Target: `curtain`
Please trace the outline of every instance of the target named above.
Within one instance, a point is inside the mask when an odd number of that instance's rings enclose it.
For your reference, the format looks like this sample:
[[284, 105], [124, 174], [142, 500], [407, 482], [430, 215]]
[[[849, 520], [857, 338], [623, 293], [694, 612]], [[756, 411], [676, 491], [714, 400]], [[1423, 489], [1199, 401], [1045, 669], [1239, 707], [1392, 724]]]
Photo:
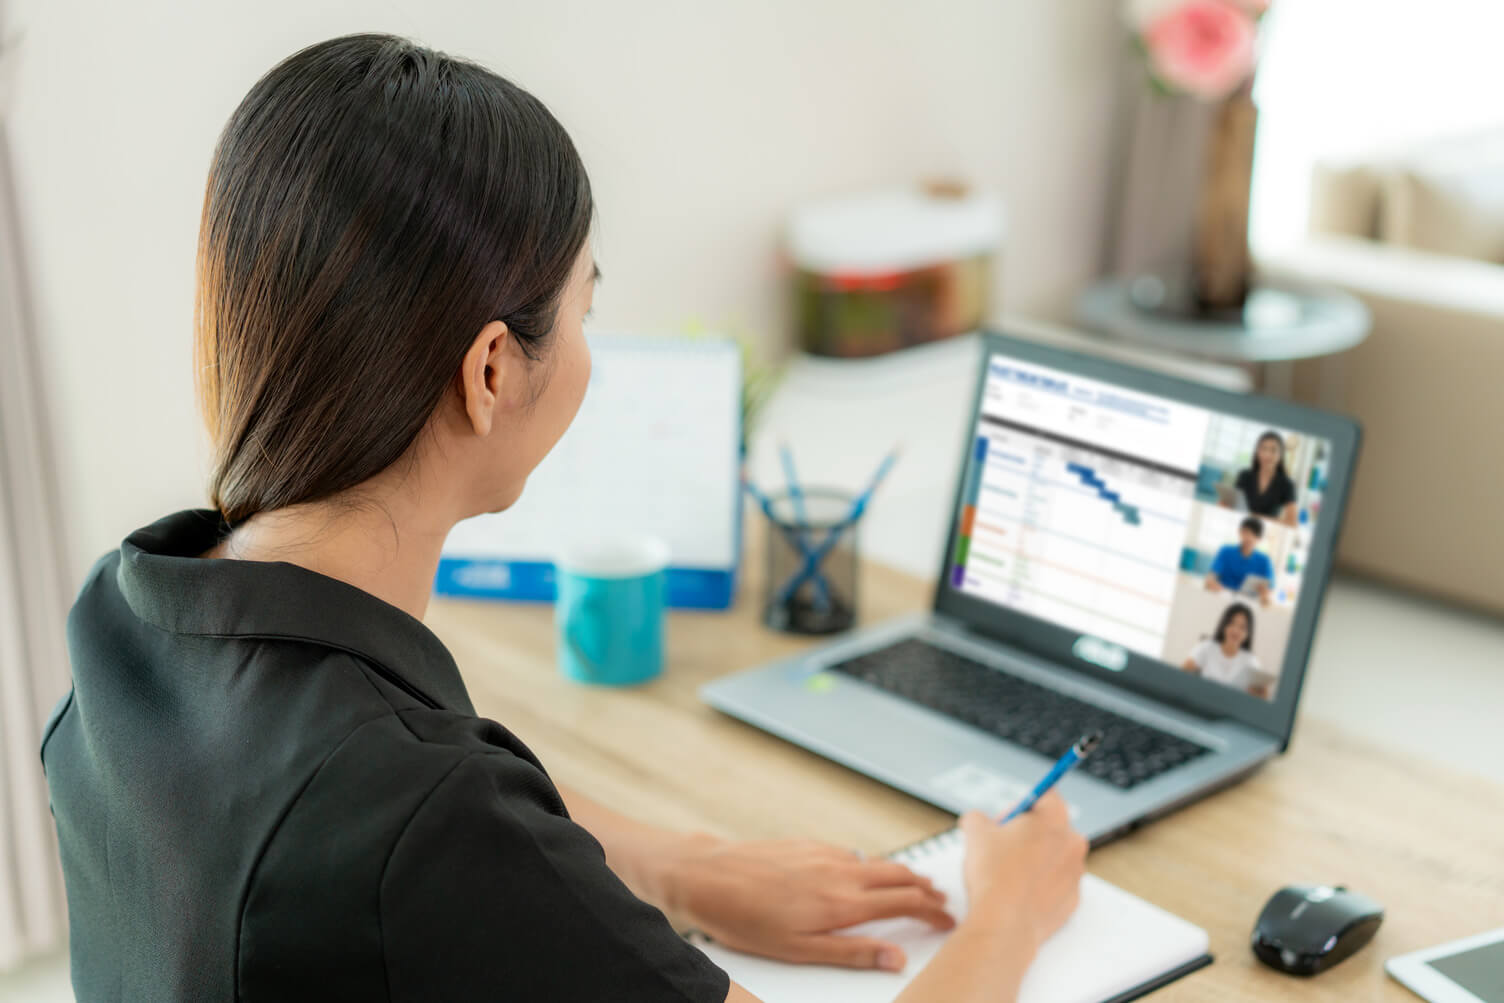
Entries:
[[36, 351], [24, 287], [18, 212], [3, 110], [0, 106], [0, 971], [19, 965], [32, 956], [59, 949], [65, 941], [65, 904], [53, 825], [39, 755], [42, 729], [54, 703], [65, 693], [69, 682], [64, 626], [68, 598], [55, 484], [47, 440]]

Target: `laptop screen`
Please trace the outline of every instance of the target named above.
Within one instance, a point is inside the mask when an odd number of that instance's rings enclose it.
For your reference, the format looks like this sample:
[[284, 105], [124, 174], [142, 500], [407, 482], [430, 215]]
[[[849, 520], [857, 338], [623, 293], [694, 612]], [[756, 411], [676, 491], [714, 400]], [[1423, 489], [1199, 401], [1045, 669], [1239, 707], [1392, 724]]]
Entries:
[[1274, 700], [1303, 589], [1302, 578], [1322, 508], [1333, 448], [1325, 438], [1199, 407], [1001, 354], [990, 355], [944, 583], [959, 592], [1042, 620], [1160, 662], [1192, 675], [1265, 700]]

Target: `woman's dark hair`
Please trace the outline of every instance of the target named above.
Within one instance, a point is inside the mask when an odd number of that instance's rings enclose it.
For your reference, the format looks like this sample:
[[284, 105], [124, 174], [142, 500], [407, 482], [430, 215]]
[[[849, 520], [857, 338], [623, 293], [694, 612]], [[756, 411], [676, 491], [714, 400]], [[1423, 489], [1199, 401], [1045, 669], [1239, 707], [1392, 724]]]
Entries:
[[476, 334], [490, 321], [501, 319], [530, 360], [544, 357], [563, 291], [592, 224], [593, 200], [584, 166], [564, 128], [535, 97], [482, 67], [391, 36], [364, 33], [315, 44], [289, 57], [261, 78], [231, 116], [215, 151], [204, 202], [198, 258], [197, 351], [200, 401], [215, 451], [209, 494], [231, 525], [262, 511], [329, 497], [370, 478], [402, 457], [436, 409]]
[[1241, 650], [1251, 650], [1252, 646], [1254, 627], [1254, 621], [1252, 609], [1244, 603], [1233, 603], [1225, 609], [1218, 622], [1214, 635], [1214, 642], [1220, 645], [1225, 640], [1225, 632], [1233, 617], [1240, 614], [1244, 616], [1247, 627], [1247, 634], [1241, 646]]
[[1281, 481], [1290, 482], [1290, 478], [1285, 467], [1286, 447], [1283, 437], [1277, 432], [1269, 429], [1260, 435], [1255, 445], [1251, 466], [1256, 475], [1259, 469], [1258, 452], [1265, 441], [1273, 441], [1278, 444], [1280, 452], [1275, 467], [1273, 480], [1277, 482]]

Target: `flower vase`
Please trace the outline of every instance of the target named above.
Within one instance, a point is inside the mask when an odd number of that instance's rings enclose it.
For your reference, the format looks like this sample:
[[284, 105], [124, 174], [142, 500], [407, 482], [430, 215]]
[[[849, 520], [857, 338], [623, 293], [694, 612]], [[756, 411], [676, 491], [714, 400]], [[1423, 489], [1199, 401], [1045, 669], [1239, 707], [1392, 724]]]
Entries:
[[1249, 208], [1257, 112], [1248, 85], [1214, 106], [1214, 116], [1203, 155], [1204, 163], [1195, 223], [1192, 280], [1195, 298], [1202, 312], [1241, 311], [1249, 291], [1251, 267], [1248, 240]]
[[1133, 112], [1110, 264], [1113, 273], [1145, 280], [1133, 285], [1142, 309], [1196, 316], [1241, 311], [1249, 287], [1248, 210], [1256, 111], [1246, 86], [1224, 100], [1212, 102], [1143, 87]]

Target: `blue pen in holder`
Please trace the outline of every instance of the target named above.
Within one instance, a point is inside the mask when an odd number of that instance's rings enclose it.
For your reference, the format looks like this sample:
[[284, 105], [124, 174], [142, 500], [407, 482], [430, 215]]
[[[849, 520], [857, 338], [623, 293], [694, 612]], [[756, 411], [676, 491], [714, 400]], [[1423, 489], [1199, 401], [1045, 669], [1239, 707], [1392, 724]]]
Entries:
[[851, 516], [855, 495], [835, 489], [807, 488], [795, 496], [786, 491], [768, 495], [765, 513], [769, 521], [765, 584], [764, 621], [772, 629], [792, 633], [819, 635], [847, 630], [855, 624], [857, 604], [858, 524]]

